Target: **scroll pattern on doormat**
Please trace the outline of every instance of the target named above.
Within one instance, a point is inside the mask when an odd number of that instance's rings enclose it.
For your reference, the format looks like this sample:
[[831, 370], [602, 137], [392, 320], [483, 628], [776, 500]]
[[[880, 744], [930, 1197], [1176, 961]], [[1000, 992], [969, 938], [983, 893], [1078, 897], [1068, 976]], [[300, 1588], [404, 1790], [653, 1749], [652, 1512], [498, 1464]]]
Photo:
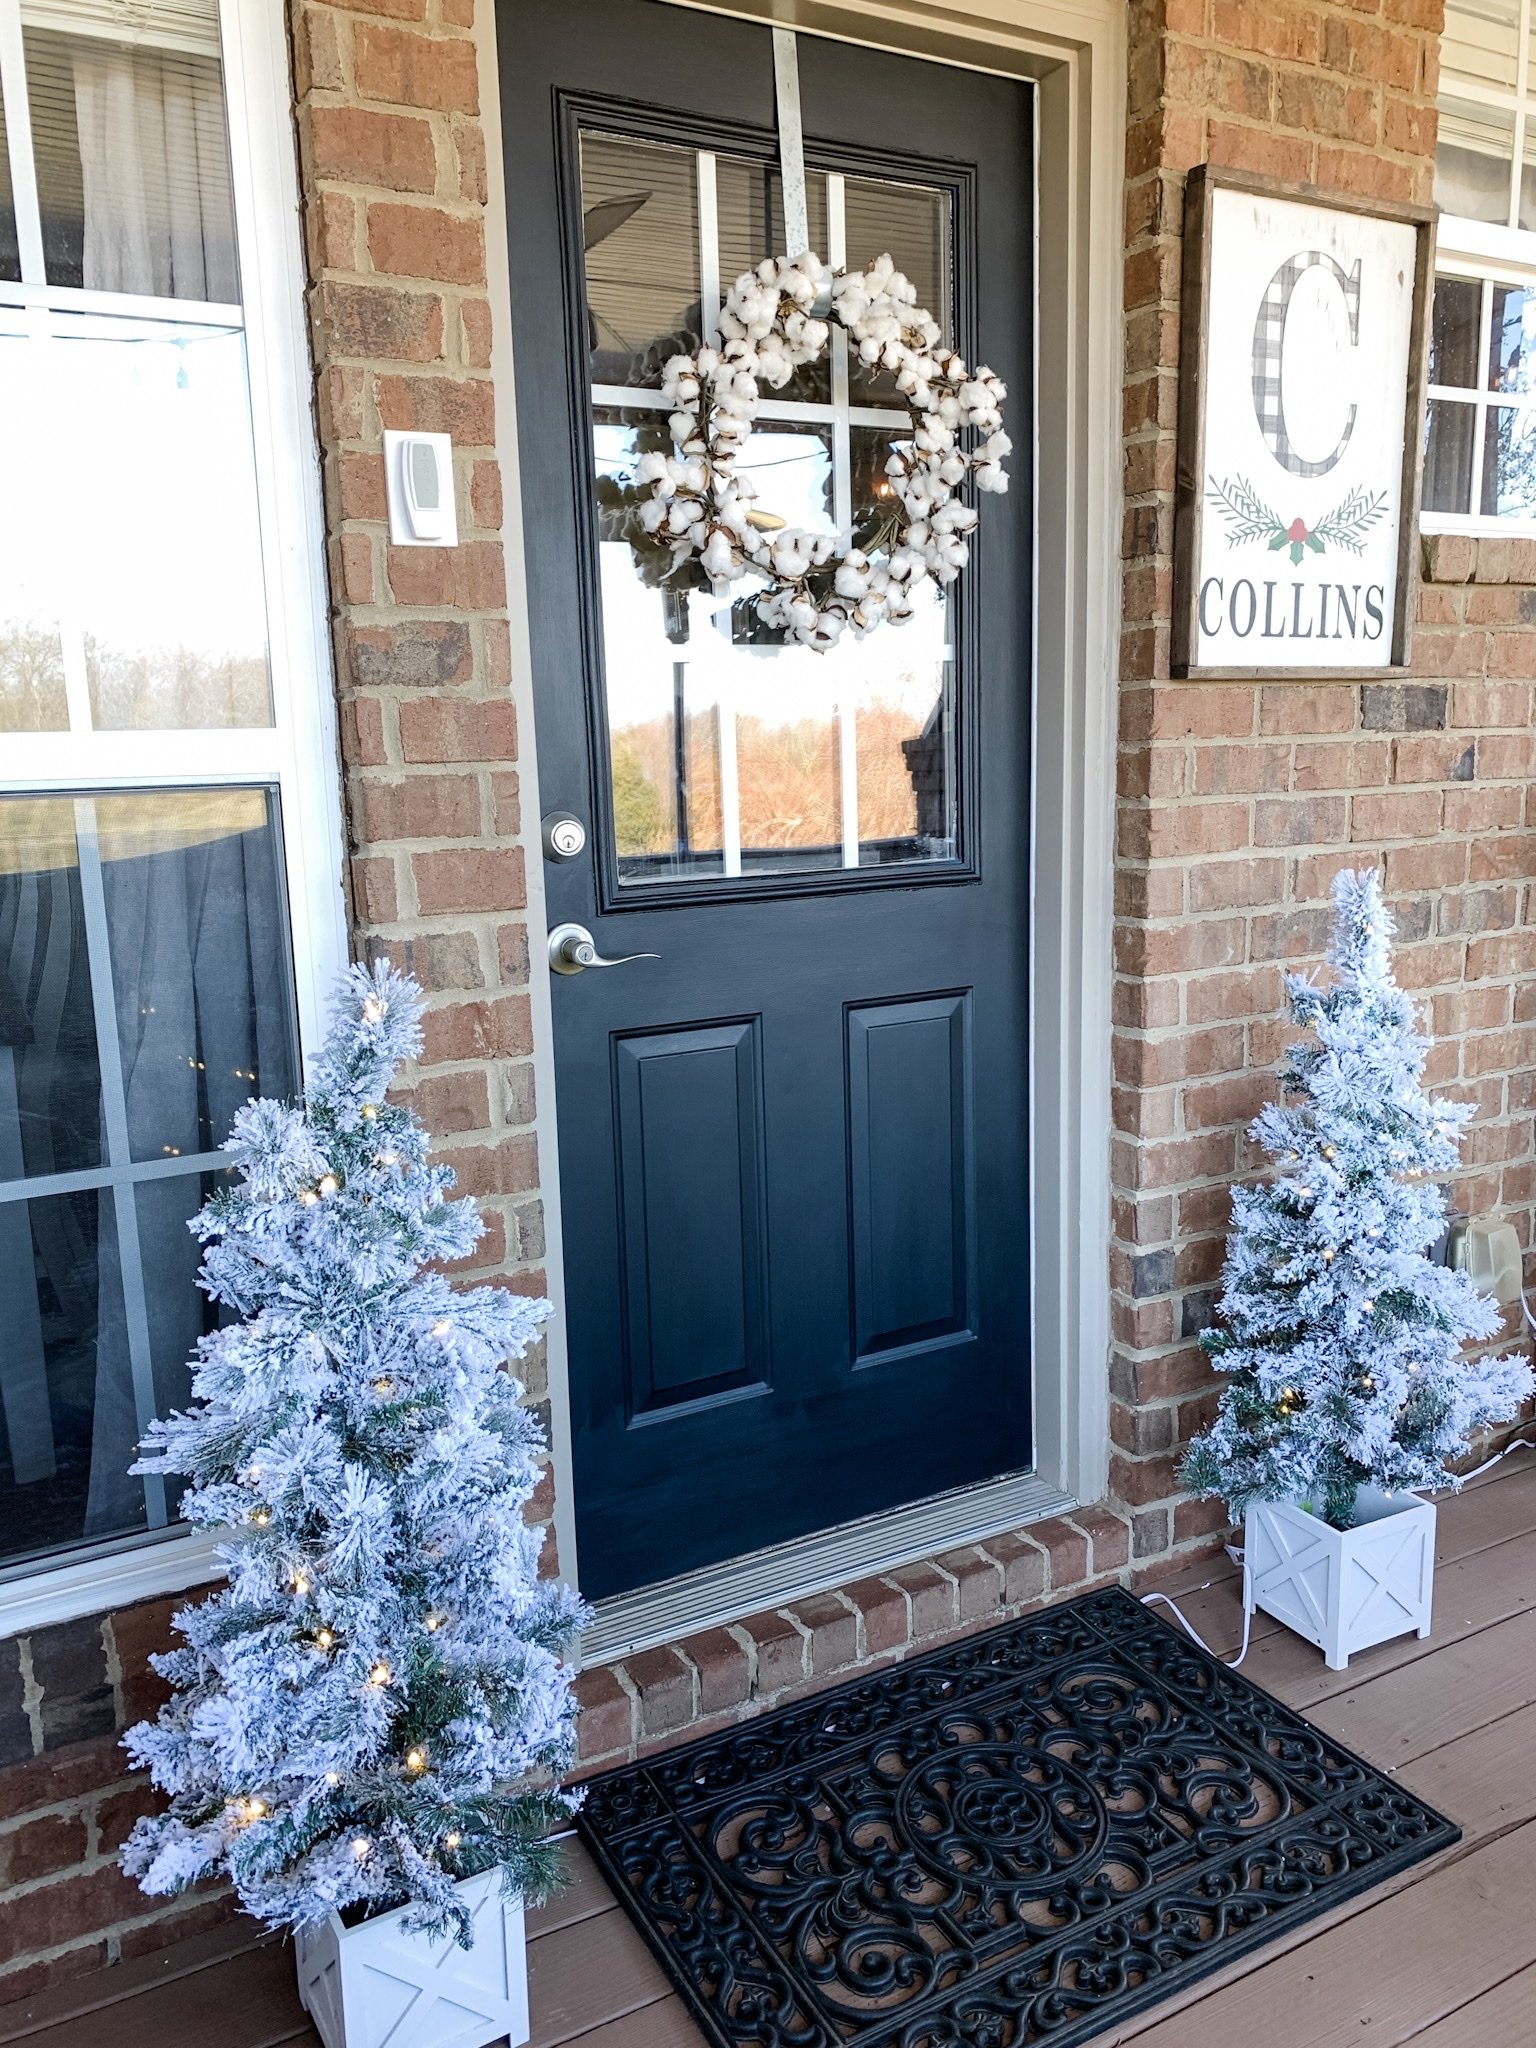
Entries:
[[1070, 2048], [1458, 1839], [1455, 1825], [1290, 1709], [1170, 1629], [1124, 1590], [1108, 1588], [594, 1780], [579, 1824], [586, 1842], [713, 2043], [738, 2048]]

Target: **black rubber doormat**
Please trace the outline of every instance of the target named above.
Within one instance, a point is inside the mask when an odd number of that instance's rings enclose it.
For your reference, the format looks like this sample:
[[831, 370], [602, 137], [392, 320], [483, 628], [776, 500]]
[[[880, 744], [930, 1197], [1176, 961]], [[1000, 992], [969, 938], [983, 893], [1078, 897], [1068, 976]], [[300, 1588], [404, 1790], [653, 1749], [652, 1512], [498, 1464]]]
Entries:
[[1197, 1648], [1122, 1590], [1110, 1588], [594, 1780], [579, 1825], [588, 1845], [712, 2042], [734, 2048], [1070, 2048], [1459, 1839], [1452, 1823], [1266, 1693]]

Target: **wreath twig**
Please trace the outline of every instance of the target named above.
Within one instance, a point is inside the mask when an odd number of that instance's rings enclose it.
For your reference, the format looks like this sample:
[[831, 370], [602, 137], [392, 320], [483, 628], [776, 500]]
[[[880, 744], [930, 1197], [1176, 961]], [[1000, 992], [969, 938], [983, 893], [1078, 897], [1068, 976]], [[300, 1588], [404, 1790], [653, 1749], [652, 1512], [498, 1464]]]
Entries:
[[[1012, 446], [1001, 425], [1005, 386], [987, 367], [972, 372], [956, 352], [943, 346], [938, 323], [916, 304], [916, 290], [886, 254], [862, 271], [832, 271], [814, 256], [769, 258], [732, 284], [719, 320], [719, 345], [672, 357], [662, 371], [673, 449], [644, 454], [634, 475], [651, 494], [639, 513], [644, 530], [671, 549], [674, 566], [696, 557], [718, 591], [753, 573], [766, 583], [751, 599], [761, 621], [807, 646], [825, 651], [847, 631], [859, 638], [885, 619], [897, 624], [913, 616], [915, 594], [928, 579], [947, 585], [967, 563], [978, 511], [955, 494], [968, 478], [978, 491], [1002, 492], [1008, 485], [1002, 462]], [[780, 389], [799, 366], [818, 359], [828, 346], [833, 321], [844, 327], [863, 364], [890, 372], [912, 421], [911, 436], [892, 448], [884, 466], [896, 507], [867, 546], [774, 523], [754, 509], [756, 488], [738, 468], [756, 414], [761, 384]]]

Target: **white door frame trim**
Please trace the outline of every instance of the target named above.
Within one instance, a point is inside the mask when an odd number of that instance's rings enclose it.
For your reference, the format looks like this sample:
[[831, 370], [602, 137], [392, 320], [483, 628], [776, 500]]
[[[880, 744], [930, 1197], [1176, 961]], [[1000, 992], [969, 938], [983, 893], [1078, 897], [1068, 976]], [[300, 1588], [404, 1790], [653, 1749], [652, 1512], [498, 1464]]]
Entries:
[[[965, 0], [964, 7], [900, 0], [670, 0], [975, 69], [1030, 78], [1039, 84], [1038, 506], [1037, 541], [1033, 1043], [1030, 1047], [1036, 1469], [1044, 1493], [1090, 1503], [1106, 1492], [1108, 1473], [1110, 1038], [1113, 800], [1121, 482], [1121, 277], [1126, 34], [1123, 0]], [[494, 9], [481, 7], [477, 24], [490, 181], [488, 232], [499, 452], [507, 484], [505, 541], [524, 805], [530, 928], [545, 919], [526, 573], [522, 542], [513, 361], [515, 314], [510, 299]], [[547, 1344], [556, 1535], [561, 1569], [579, 1582], [564, 1323], [553, 1032], [548, 977], [534, 972], [532, 999], [540, 1184], [546, 1211], [550, 1294], [557, 1310]], [[619, 1639], [646, 1632], [631, 1595]]]

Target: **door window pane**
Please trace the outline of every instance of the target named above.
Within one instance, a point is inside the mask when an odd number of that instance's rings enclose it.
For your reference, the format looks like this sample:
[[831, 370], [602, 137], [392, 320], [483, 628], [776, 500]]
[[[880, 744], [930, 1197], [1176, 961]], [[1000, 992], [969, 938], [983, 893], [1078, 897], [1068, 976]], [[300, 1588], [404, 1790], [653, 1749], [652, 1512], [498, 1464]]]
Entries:
[[[844, 187], [847, 263], [850, 268], [866, 268], [882, 254], [889, 254], [916, 289], [918, 305], [931, 313], [946, 340], [951, 336], [953, 290], [950, 243], [950, 205], [947, 195], [930, 187], [848, 178]], [[891, 372], [864, 366], [855, 352], [849, 367], [854, 402], [889, 406], [899, 399]]]
[[[720, 286], [723, 294], [739, 276], [770, 255], [788, 254], [782, 202], [782, 181], [777, 165], [722, 155], [715, 157]], [[828, 217], [828, 185], [825, 173], [808, 167], [806, 175], [807, 228], [811, 249], [826, 261], [831, 244]], [[831, 370], [828, 356], [798, 366], [774, 395], [781, 399], [825, 403], [831, 399]]]
[[[641, 456], [672, 447], [666, 416], [642, 406], [615, 407], [594, 403], [594, 461], [613, 854], [621, 886], [870, 868], [957, 858], [954, 687], [948, 601], [930, 587], [910, 622], [821, 654], [786, 645], [757, 619], [750, 577], [717, 596], [696, 561], [679, 562], [639, 522], [649, 492], [634, 481]], [[655, 383], [658, 353], [694, 321], [711, 280], [722, 285], [784, 244], [780, 180], [774, 164], [587, 135], [581, 148], [594, 382]], [[755, 486], [761, 520], [849, 538], [877, 555], [892, 543], [895, 503], [885, 465], [910, 430], [908, 410], [893, 385], [859, 374], [836, 330], [826, 355], [778, 392], [764, 391], [739, 467]], [[845, 244], [850, 265], [891, 252], [948, 331], [952, 320], [951, 195], [937, 188], [819, 171], [808, 175], [809, 236], [819, 252]], [[643, 222], [654, 239], [649, 274], [668, 282], [654, 303], [629, 288], [620, 256]], [[700, 222], [717, 221], [716, 242], [700, 248]]]
[[218, 56], [28, 27], [24, 39], [47, 282], [103, 291], [226, 304], [239, 300], [223, 87]]
[[635, 139], [586, 134], [581, 142], [582, 222], [586, 275], [588, 342], [593, 382], [658, 387], [661, 368], [670, 355], [696, 350], [701, 340], [696, 156], [692, 151], [638, 143]]
[[0, 1328], [0, 1557], [29, 1556], [59, 1544], [165, 1525], [174, 1508], [161, 1482], [127, 1477], [136, 1441], [151, 1417], [188, 1398], [188, 1354], [213, 1312], [195, 1285], [200, 1252], [186, 1225], [224, 1166], [218, 1151], [235, 1111], [249, 1096], [296, 1093], [299, 1069], [275, 793], [251, 788], [0, 799]]

